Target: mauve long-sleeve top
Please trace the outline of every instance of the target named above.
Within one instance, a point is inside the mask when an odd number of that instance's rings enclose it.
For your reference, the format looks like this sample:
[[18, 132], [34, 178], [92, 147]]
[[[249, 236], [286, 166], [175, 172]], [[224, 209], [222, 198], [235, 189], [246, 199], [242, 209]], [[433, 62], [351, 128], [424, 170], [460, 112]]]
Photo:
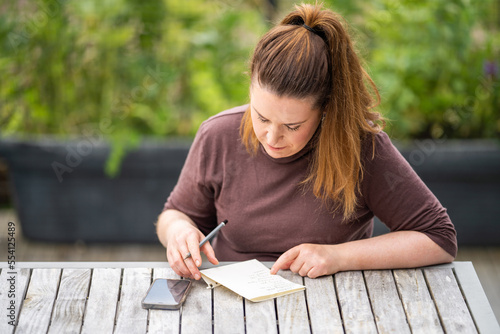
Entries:
[[371, 237], [373, 230], [373, 217], [376, 216], [393, 231], [409, 230], [422, 232], [450, 254], [456, 256], [457, 249], [456, 232], [445, 209], [404, 159], [384, 132], [375, 135], [375, 155], [373, 159], [372, 140], [366, 140], [362, 145], [362, 160], [364, 171], [357, 208], [352, 218], [344, 222], [341, 209], [333, 213], [331, 209], [336, 204], [326, 205], [301, 183], [305, 179], [312, 156], [312, 145], [308, 145], [293, 156], [278, 159], [270, 157], [261, 146], [256, 155], [249, 154], [242, 143], [239, 132], [240, 123], [244, 112], [248, 106], [241, 106], [223, 112], [208, 119], [200, 127], [191, 147], [177, 184], [166, 201], [164, 209], [174, 209], [183, 212], [193, 220], [204, 234], [209, 233], [220, 221], [227, 219], [228, 223], [212, 242], [217, 258], [222, 261], [238, 261], [256, 258], [262, 261], [275, 261], [283, 252], [302, 243], [335, 244]]

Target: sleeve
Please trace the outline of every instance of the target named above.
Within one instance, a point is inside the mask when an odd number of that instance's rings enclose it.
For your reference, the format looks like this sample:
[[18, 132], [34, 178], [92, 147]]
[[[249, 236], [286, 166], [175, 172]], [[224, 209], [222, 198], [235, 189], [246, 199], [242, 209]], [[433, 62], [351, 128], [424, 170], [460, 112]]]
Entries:
[[372, 159], [372, 141], [367, 139], [365, 149], [365, 163], [364, 174], [361, 189], [365, 202], [369, 209], [392, 231], [412, 230], [422, 232], [452, 256], [457, 256], [457, 246], [456, 231], [445, 209], [391, 142], [386, 133], [382, 132], [374, 136], [375, 155]]
[[207, 170], [206, 165], [207, 143], [209, 137], [206, 132], [206, 128], [203, 123], [199, 129], [192, 144], [176, 185], [165, 203], [163, 211], [170, 209], [174, 209], [182, 212], [191, 218], [197, 225], [200, 230], [205, 234], [209, 233], [217, 224], [214, 200], [214, 188], [206, 184], [206, 178]]

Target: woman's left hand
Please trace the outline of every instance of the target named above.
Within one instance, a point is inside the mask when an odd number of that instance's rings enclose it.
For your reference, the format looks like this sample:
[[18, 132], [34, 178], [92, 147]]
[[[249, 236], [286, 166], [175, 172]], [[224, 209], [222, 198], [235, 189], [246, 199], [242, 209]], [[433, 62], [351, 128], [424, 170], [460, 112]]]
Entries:
[[315, 278], [321, 276], [334, 274], [340, 270], [339, 255], [335, 249], [335, 245], [313, 244], [302, 244], [292, 248], [281, 255], [271, 269], [271, 274], [276, 274], [280, 269], [284, 270], [288, 269], [303, 276], [307, 276], [311, 278]]
[[340, 271], [403, 268], [411, 268], [451, 262], [455, 258], [423, 233], [415, 231], [397, 231], [374, 237], [333, 245], [321, 244], [302, 244], [292, 248], [281, 255], [271, 269], [271, 274], [275, 274], [281, 269], [289, 269], [295, 273], [312, 278], [334, 274]]

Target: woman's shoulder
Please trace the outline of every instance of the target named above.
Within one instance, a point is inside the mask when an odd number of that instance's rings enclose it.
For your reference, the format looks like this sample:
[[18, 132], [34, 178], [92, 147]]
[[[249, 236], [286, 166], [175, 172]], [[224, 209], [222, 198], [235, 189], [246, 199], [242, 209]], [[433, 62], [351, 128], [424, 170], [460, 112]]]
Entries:
[[392, 142], [389, 136], [385, 131], [381, 130], [379, 132], [373, 133], [366, 133], [362, 138], [362, 142], [361, 140], [363, 150], [369, 150], [373, 148], [373, 144], [375, 147], [382, 146], [382, 147], [387, 146], [392, 146]]
[[248, 107], [248, 105], [243, 105], [241, 106], [235, 107], [221, 112], [209, 118], [203, 122], [199, 129], [204, 132], [213, 133], [217, 133], [222, 135], [227, 134], [239, 134], [239, 129], [242, 117], [244, 113]]
[[393, 144], [389, 136], [386, 132], [382, 130], [376, 133], [370, 133], [365, 135], [362, 141], [361, 152], [362, 159], [364, 160], [365, 164], [368, 163], [381, 160], [384, 161], [388, 159], [394, 158], [394, 154], [399, 155], [399, 152]]
[[197, 133], [195, 141], [202, 144], [206, 149], [213, 150], [219, 150], [223, 147], [232, 146], [234, 142], [239, 140], [240, 136], [239, 128], [244, 113], [248, 106], [249, 105], [243, 105], [223, 111], [209, 118], [202, 123]]

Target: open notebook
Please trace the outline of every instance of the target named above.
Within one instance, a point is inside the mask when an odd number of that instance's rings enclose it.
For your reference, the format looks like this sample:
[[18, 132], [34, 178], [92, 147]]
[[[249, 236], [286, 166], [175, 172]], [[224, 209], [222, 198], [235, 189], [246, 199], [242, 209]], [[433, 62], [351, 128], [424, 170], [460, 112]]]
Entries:
[[213, 288], [217, 286], [222, 285], [245, 298], [253, 302], [259, 302], [295, 292], [304, 290], [305, 286], [294, 283], [278, 275], [270, 275], [270, 269], [256, 259], [207, 269], [200, 271], [209, 288]]

